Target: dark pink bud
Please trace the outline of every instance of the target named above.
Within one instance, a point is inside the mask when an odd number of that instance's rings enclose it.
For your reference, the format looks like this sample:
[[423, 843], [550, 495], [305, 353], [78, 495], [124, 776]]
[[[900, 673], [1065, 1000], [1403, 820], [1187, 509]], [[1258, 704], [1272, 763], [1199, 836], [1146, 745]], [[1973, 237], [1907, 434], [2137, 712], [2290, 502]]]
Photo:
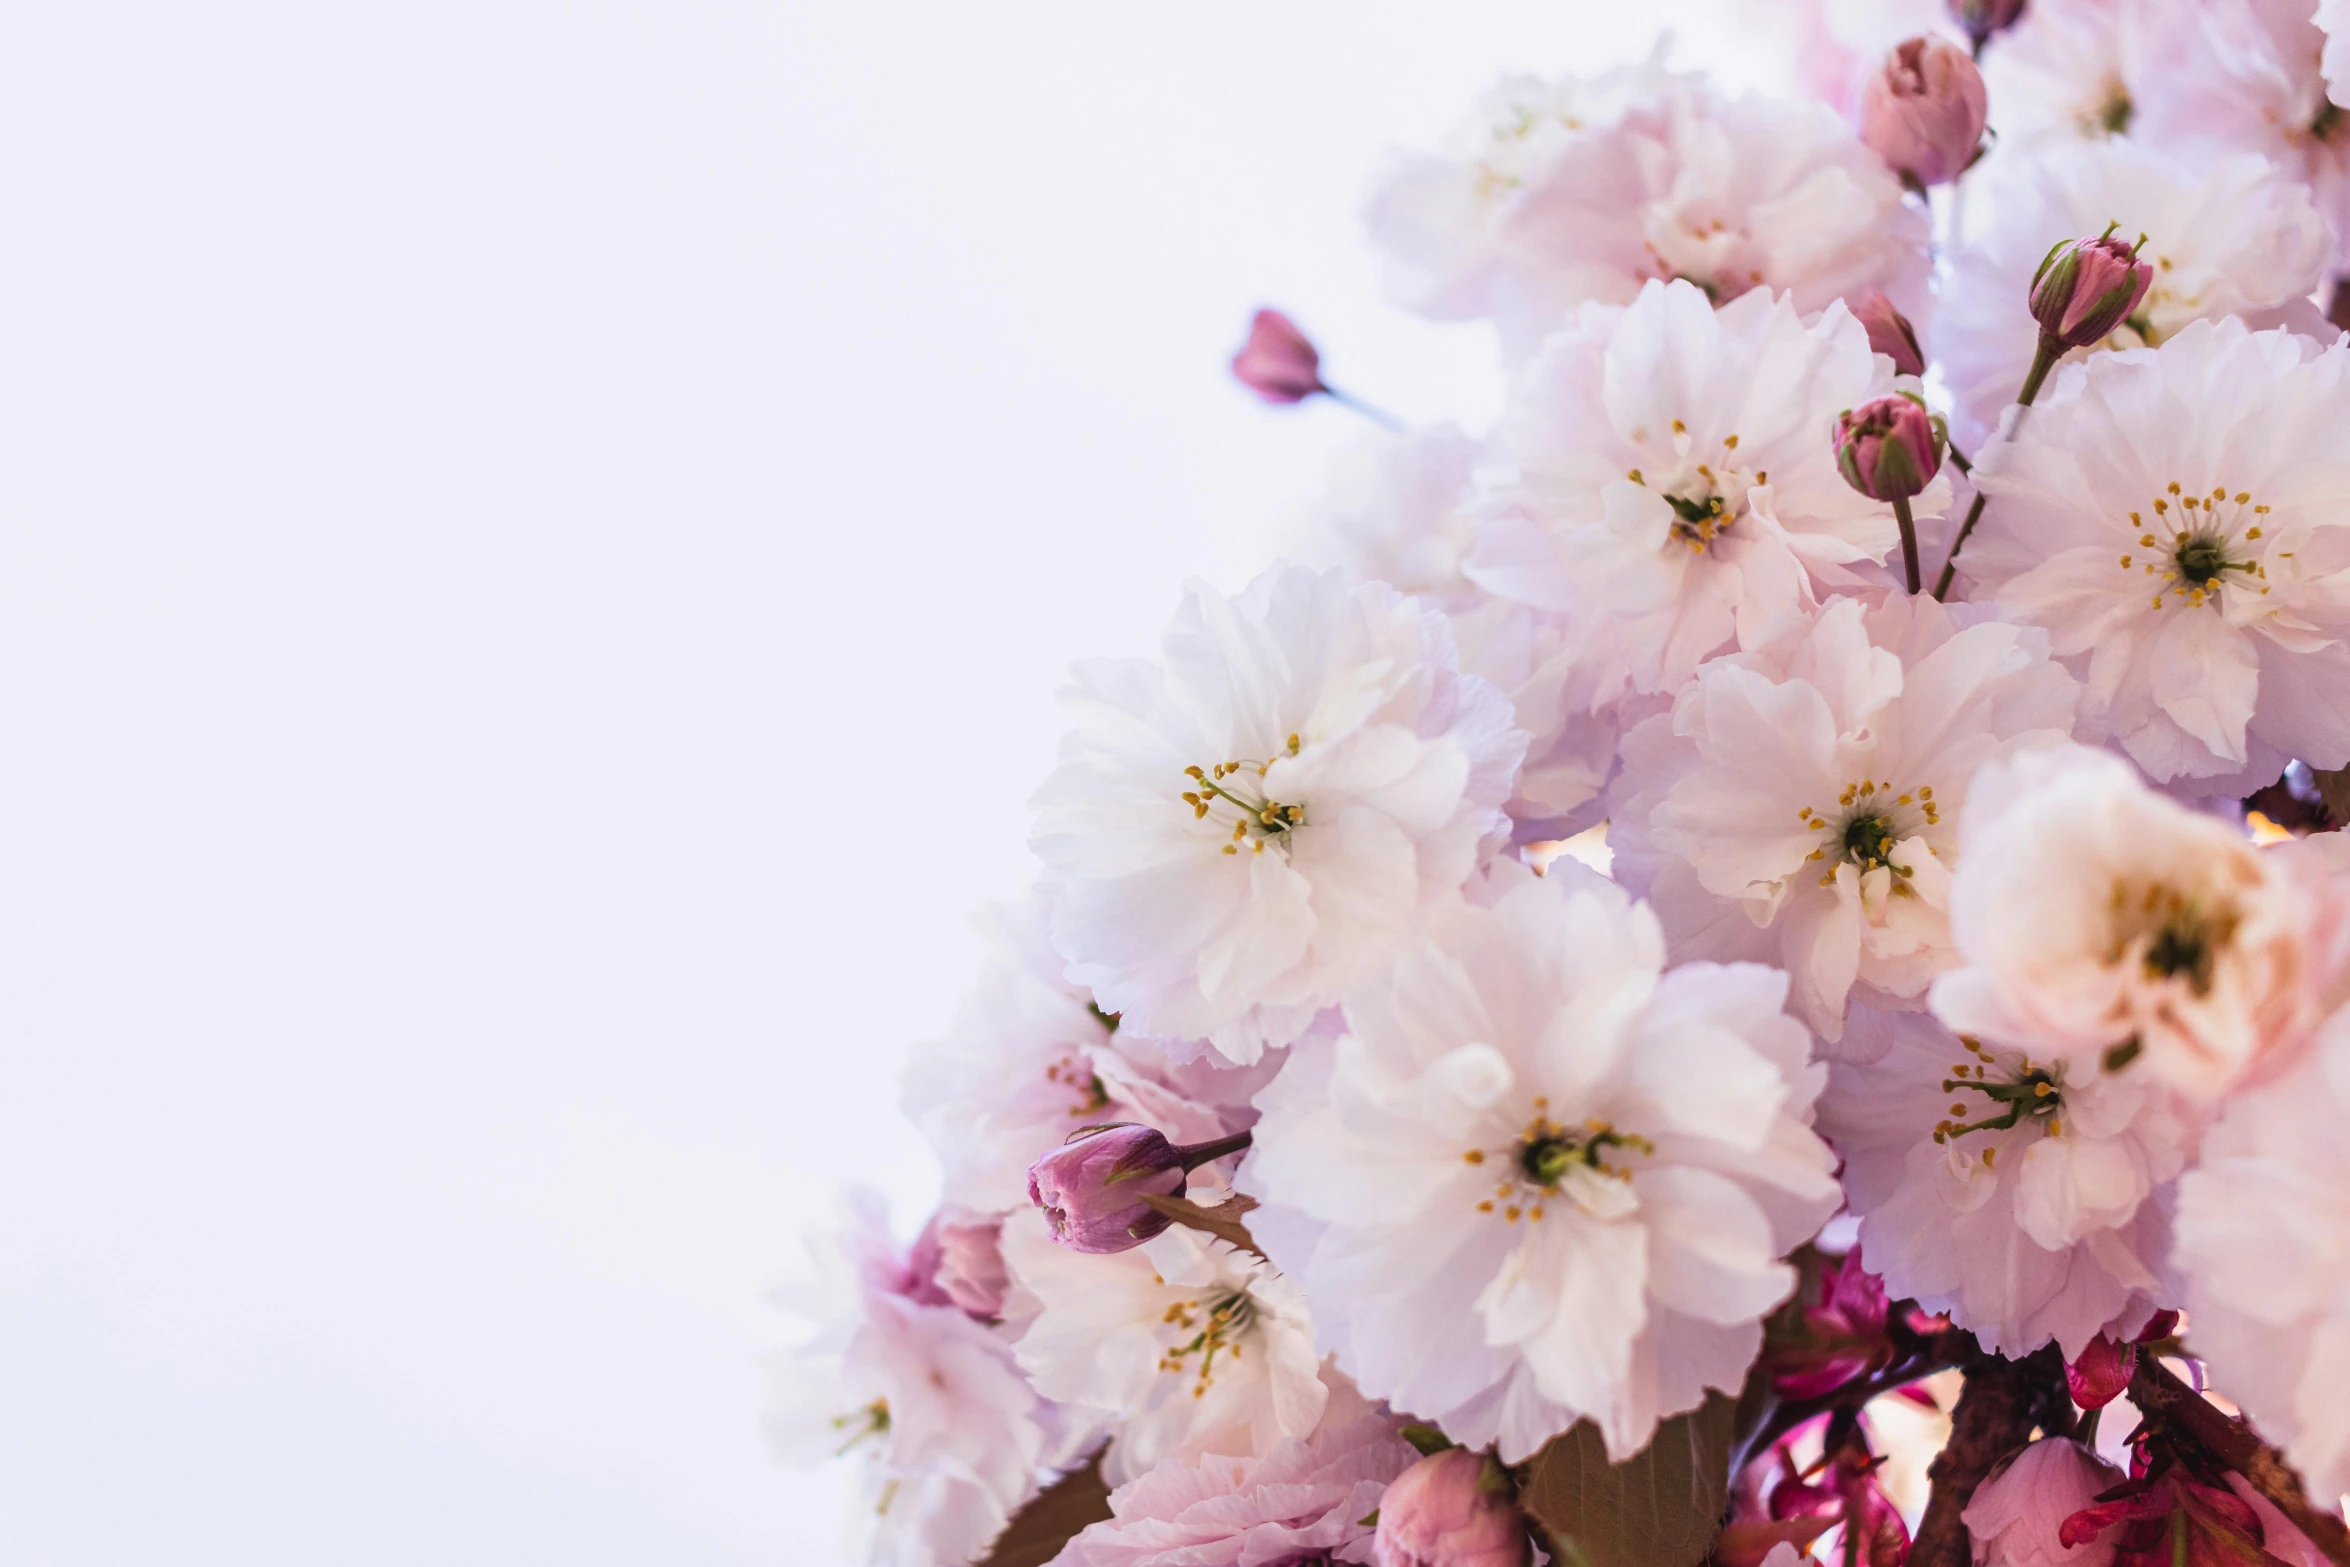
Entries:
[[1120, 1124], [1082, 1130], [1030, 1166], [1030, 1200], [1043, 1209], [1054, 1239], [1075, 1251], [1100, 1254], [1126, 1250], [1163, 1232], [1171, 1221], [1139, 1199], [1145, 1194], [1175, 1196], [1186, 1188], [1184, 1157], [1158, 1130], [1142, 1125]]
[[1261, 308], [1254, 316], [1247, 341], [1233, 358], [1232, 370], [1235, 377], [1269, 403], [1289, 404], [1328, 390], [1319, 376], [1319, 357], [1316, 348], [1282, 312]]
[[2069, 349], [2091, 346], [2101, 341], [2135, 311], [2152, 283], [2153, 265], [2138, 258], [2138, 245], [2125, 245], [2113, 238], [2111, 225], [2103, 236], [2062, 243], [2054, 247], [2038, 268], [2029, 295], [2029, 308], [2044, 334]]
[[1897, 45], [1863, 87], [1860, 109], [1862, 140], [1892, 168], [1923, 187], [1955, 179], [1977, 156], [1987, 121], [1987, 98], [1980, 72], [1966, 51], [1940, 38], [1918, 36]]
[[2084, 1410], [2102, 1408], [2126, 1391], [2134, 1371], [2137, 1351], [2135, 1344], [2119, 1344], [2100, 1333], [2066, 1368], [2066, 1381], [2073, 1401]]
[[1991, 36], [2012, 26], [2019, 20], [2025, 8], [2026, 0], [1946, 0], [1948, 11], [1952, 19], [1979, 49]]
[[1486, 1454], [1456, 1447], [1423, 1458], [1389, 1484], [1381, 1499], [1374, 1545], [1375, 1567], [1526, 1567], [1531, 1559], [1525, 1521], [1516, 1501], [1513, 1484], [1502, 1467]]
[[1892, 359], [1897, 374], [1923, 376], [1927, 364], [1913, 328], [1883, 291], [1871, 288], [1847, 301], [1848, 307], [1865, 328], [1872, 351]]
[[1940, 469], [1944, 440], [1940, 422], [1914, 397], [1896, 394], [1841, 413], [1835, 437], [1835, 451], [1840, 472], [1854, 489], [1882, 503], [1912, 497], [1924, 490]]

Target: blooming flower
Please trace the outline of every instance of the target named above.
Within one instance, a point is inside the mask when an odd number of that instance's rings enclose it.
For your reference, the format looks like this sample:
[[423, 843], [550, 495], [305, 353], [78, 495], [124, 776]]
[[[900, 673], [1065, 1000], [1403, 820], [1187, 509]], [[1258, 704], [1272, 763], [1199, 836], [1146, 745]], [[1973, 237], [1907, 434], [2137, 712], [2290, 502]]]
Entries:
[[1504, 826], [1501, 807], [1526, 744], [1503, 697], [1484, 681], [1461, 674], [1442, 616], [1381, 585], [1348, 586], [1341, 575], [1285, 565], [1263, 575], [1236, 599], [1194, 583], [1164, 641], [1165, 661], [1095, 661], [1080, 666], [1066, 698], [1077, 720], [1056, 770], [1037, 793], [1033, 848], [1061, 883], [1052, 929], [1072, 982], [1090, 987], [1099, 1005], [1145, 1033], [1207, 1038], [1226, 1058], [1245, 1063], [1294, 1038], [1408, 927], [1420, 905], [1456, 890], [1475, 868], [1481, 841]]
[[811, 1270], [783, 1300], [801, 1322], [798, 1342], [770, 1360], [771, 1406], [764, 1427], [786, 1462], [808, 1464], [852, 1454], [862, 1466], [862, 1501], [854, 1512], [868, 1533], [864, 1558], [887, 1567], [957, 1567], [981, 1554], [1036, 1488], [1038, 1470], [1049, 1458], [1044, 1408], [998, 1335], [953, 1304], [915, 1299], [921, 1281], [890, 1245], [878, 1196], [853, 1193], [839, 1231], [810, 1239]]
[[1764, 968], [1697, 964], [1663, 973], [1663, 939], [1654, 918], [1600, 878], [1562, 861], [1543, 878], [1500, 864], [1463, 900], [1430, 912], [1425, 936], [1348, 995], [1349, 1034], [1330, 1051], [1297, 1056], [1259, 1099], [1266, 1118], [1238, 1183], [1266, 1204], [1250, 1215], [1252, 1234], [1305, 1287], [1322, 1341], [1367, 1394], [1438, 1420], [1452, 1438], [1518, 1463], [1581, 1416], [1591, 1417], [1617, 1459], [1639, 1450], [1662, 1417], [1696, 1406], [1707, 1387], [1737, 1387], [1760, 1346], [1760, 1318], [1789, 1295], [1795, 1276], [1780, 1259], [1837, 1206], [1829, 1154], [1805, 1125], [1818, 1080], [1802, 1027], [1782, 1014], [1785, 978]]
[[2232, 825], [2194, 813], [2154, 791], [2111, 754], [2068, 746], [1988, 766], [1977, 778], [1960, 836], [1961, 864], [1949, 893], [1950, 922], [1964, 965], [1934, 981], [1933, 1008], [1955, 1030], [2027, 1050], [2040, 1060], [2133, 1069], [2207, 1103], [2249, 1077], [2273, 1074], [2305, 1040], [2330, 994], [2335, 962], [2327, 935], [2338, 919], [2300, 873], [2295, 856], [2256, 848]]
[[1367, 1416], [1280, 1443], [1262, 1457], [1207, 1456], [1162, 1464], [1111, 1493], [1112, 1518], [1086, 1527], [1055, 1558], [1058, 1567], [1193, 1567], [1210, 1562], [1261, 1567], [1310, 1561], [1369, 1564], [1373, 1529], [1362, 1520], [1378, 1509], [1385, 1486], [1418, 1457], [1383, 1417]]
[[[1866, 330], [1838, 303], [1806, 326], [1793, 299], [1752, 291], [1716, 311], [1693, 285], [1650, 284], [1626, 310], [1590, 306], [1526, 368], [1494, 440], [1494, 461], [1506, 474], [1487, 494], [1467, 575], [1497, 595], [1559, 613], [1604, 619], [1591, 654], [1610, 662], [1593, 695], [1677, 690], [1703, 659], [1733, 642], [1750, 650], [1782, 632], [1827, 590], [1864, 585], [1899, 540], [1890, 506], [1852, 491], [1837, 469], [1833, 435], [1839, 413], [1892, 390], [1891, 365], [1870, 351]], [[1919, 516], [1939, 512], [1949, 491], [1935, 484], [1912, 507]]]
[[1961, 563], [2008, 616], [2049, 629], [2055, 651], [2085, 679], [2092, 714], [2152, 778], [2237, 796], [2275, 777], [2293, 755], [2327, 769], [2350, 761], [2350, 347], [2325, 350], [2285, 330], [2252, 333], [2235, 320], [2191, 325], [2155, 349], [2103, 354], [2061, 373], [2053, 391], [1976, 465], [1990, 505]]
[[1314, 1431], [1332, 1397], [1323, 1381], [1303, 1300], [1295, 1284], [1248, 1253], [1185, 1228], [1171, 1229], [1133, 1250], [1098, 1257], [1068, 1250], [1052, 1241], [1039, 1215], [1021, 1213], [1006, 1220], [1002, 1247], [1016, 1286], [1005, 1311], [1020, 1366], [1045, 1397], [1097, 1411], [1116, 1428], [1103, 1473], [1119, 1485], [1165, 1462], [1207, 1454], [1260, 1456]]
[[1921, 187], [1954, 180], [1976, 156], [1987, 123], [1988, 104], [1982, 77], [1966, 51], [1942, 39], [1922, 35], [1897, 44], [1864, 86], [1861, 101], [1861, 138], [1891, 167]]
[[2031, 1444], [1978, 1487], [1961, 1516], [1972, 1538], [1975, 1567], [2108, 1567], [2115, 1549], [2110, 1542], [2094, 1540], [2075, 1545], [2061, 1542], [2058, 1535], [2068, 1518], [2091, 1505], [2097, 1495], [2125, 1478], [2122, 1472], [2076, 1441], [2049, 1436]]
[[2157, 0], [2034, 0], [2019, 23], [1985, 58], [1990, 99], [1999, 106], [2002, 145], [2035, 153], [2055, 142], [2123, 136], [2177, 158], [2255, 151], [2309, 186], [2338, 239], [2350, 214], [2350, 125], [2330, 109], [2321, 62], [2325, 37], [2313, 20], [2310, 0], [2204, 0], [2186, 7]]
[[1370, 230], [1388, 258], [1391, 287], [1410, 307], [1440, 318], [1492, 316], [1513, 354], [1525, 354], [1585, 302], [1628, 304], [1650, 281], [1685, 279], [1724, 303], [1752, 289], [1791, 294], [1804, 314], [1867, 288], [1881, 288], [1913, 312], [1924, 303], [1926, 223], [1903, 203], [1900, 183], [1833, 112], [1819, 105], [1726, 95], [1701, 77], [1675, 75], [1653, 61], [1588, 79], [1510, 78], [1496, 85], [1446, 153], [1408, 156], [1392, 171], [1369, 204]]
[[2139, 254], [2151, 267], [2149, 289], [2097, 348], [2148, 346], [2166, 341], [2192, 322], [2240, 315], [2258, 326], [2318, 324], [2305, 298], [2319, 283], [2328, 259], [2329, 237], [2306, 188], [2254, 153], [2182, 162], [2125, 139], [2058, 147], [2027, 162], [1985, 165], [1991, 223], [1956, 254], [1933, 321], [1936, 354], [1956, 398], [1955, 420], [1962, 441], [1979, 445], [2022, 386], [2038, 346], [2039, 326], [2025, 307], [2036, 273], [2055, 245], [2118, 225], [2117, 237], [2148, 236]]
[[1948, 1316], [1998, 1353], [2019, 1357], [2054, 1338], [2070, 1359], [2099, 1333], [2132, 1336], [2163, 1302], [2172, 1183], [2191, 1155], [2197, 1122], [2146, 1073], [2111, 1073], [1957, 1038], [1929, 1016], [1903, 1012], [1878, 1020], [1887, 1048], [1874, 1063], [1834, 1062], [1819, 1113], [1820, 1131], [1842, 1156], [1847, 1206], [1861, 1218], [1860, 1240], [1889, 1293]]
[[1516, 1504], [1513, 1483], [1489, 1455], [1456, 1446], [1424, 1457], [1390, 1484], [1380, 1501], [1374, 1548], [1375, 1567], [1524, 1567], [1531, 1560], [1526, 1519]]
[[2078, 691], [2074, 680], [2048, 658], [2044, 636], [1970, 611], [1893, 595], [1871, 611], [1855, 598], [1833, 601], [1797, 639], [1769, 653], [1726, 657], [1707, 664], [1668, 714], [1647, 720], [1627, 736], [1611, 831], [1618, 879], [1650, 896], [1678, 952], [1707, 958], [1770, 961], [1792, 975], [1792, 1008], [1828, 1040], [1840, 1039], [1849, 996], [1880, 1006], [1919, 1006], [1934, 975], [1955, 962], [1946, 909], [1972, 779], [1986, 760], [2068, 738]]
[[[1278, 1051], [1249, 1068], [1234, 1068], [1210, 1051], [1204, 1061], [1176, 1060], [1168, 1048], [1093, 1005], [1089, 991], [1066, 982], [1049, 937], [1050, 899], [1036, 893], [1019, 902], [989, 909], [978, 922], [987, 942], [985, 965], [944, 1036], [914, 1047], [904, 1076], [903, 1103], [941, 1159], [945, 1188], [965, 1208], [994, 1214], [1027, 1204], [1028, 1166], [1080, 1126], [1118, 1122], [1148, 1124], [1178, 1143], [1201, 1143], [1245, 1128], [1255, 1120], [1247, 1100], [1280, 1064]], [[1220, 1178], [1213, 1167], [1195, 1173], [1202, 1182]]]
[[2201, 1162], [2180, 1182], [2177, 1253], [2193, 1350], [2302, 1474], [2313, 1498], [2350, 1492], [2350, 1419], [2341, 1394], [2350, 1365], [2350, 1248], [2350, 1149], [2340, 1132], [2350, 1108], [2350, 1011], [2328, 1021], [2312, 1054], [2287, 1077], [2232, 1100], [2205, 1140]]

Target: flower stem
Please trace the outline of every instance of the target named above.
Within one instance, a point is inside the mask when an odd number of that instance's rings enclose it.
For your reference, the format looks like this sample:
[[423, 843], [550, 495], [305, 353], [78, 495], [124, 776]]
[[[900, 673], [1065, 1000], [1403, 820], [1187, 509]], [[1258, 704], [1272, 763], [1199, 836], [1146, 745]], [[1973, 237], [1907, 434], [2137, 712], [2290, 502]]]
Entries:
[[1251, 1147], [1254, 1134], [1244, 1131], [1217, 1140], [1182, 1147], [1176, 1150], [1183, 1160], [1182, 1168], [1187, 1172], [1213, 1160]]
[[1899, 529], [1904, 565], [1907, 592], [1914, 596], [1922, 590], [1917, 536], [1909, 500], [1906, 496], [1895, 496], [1891, 502]]
[[[2064, 351], [2062, 342], [2044, 331], [2040, 337], [2034, 361], [2016, 401], [2019, 407], [2029, 407], [2038, 394], [2044, 381]], [[1978, 489], [1960, 529], [1955, 537], [1934, 589], [1934, 598], [1944, 600], [1954, 581], [1956, 560], [1960, 550], [1979, 521], [1986, 503], [1986, 495]], [[1971, 468], [1962, 467], [1962, 471], [1971, 472]]]
[[1381, 409], [1337, 388], [1324, 385], [1322, 389], [1323, 393], [1337, 403], [1391, 431], [1402, 431], [1405, 427], [1403, 421]]

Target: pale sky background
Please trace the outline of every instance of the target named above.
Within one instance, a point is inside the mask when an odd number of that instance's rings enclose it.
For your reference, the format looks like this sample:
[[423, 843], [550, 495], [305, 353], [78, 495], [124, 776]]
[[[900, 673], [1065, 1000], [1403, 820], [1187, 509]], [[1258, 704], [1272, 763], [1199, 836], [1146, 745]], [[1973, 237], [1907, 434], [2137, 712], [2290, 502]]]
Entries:
[[[974, 956], [967, 911], [1025, 883], [1025, 798], [1051, 762], [1058, 673], [1077, 655], [1146, 651], [1188, 573], [1239, 587], [1355, 427], [1337, 408], [1262, 409], [1223, 370], [1251, 307], [1284, 304], [1322, 341], [1333, 378], [1414, 418], [1490, 410], [1486, 343], [1383, 305], [1354, 214], [1385, 148], [1437, 140], [1498, 71], [1587, 67], [1643, 49], [1663, 11], [1585, 0], [854, 3], [850, 0], [411, 0], [399, 5], [118, 0], [9, 9], [0, 51], [0, 1103], [0, 1561], [49, 1566], [836, 1563], [841, 1478], [779, 1471], [757, 1439], [762, 1290], [787, 1264], [794, 1226], [840, 1178], [874, 1181], [918, 1224], [936, 1173], [894, 1105], [905, 1044], [941, 1029]], [[1681, 59], [1756, 64], [1692, 2]]]

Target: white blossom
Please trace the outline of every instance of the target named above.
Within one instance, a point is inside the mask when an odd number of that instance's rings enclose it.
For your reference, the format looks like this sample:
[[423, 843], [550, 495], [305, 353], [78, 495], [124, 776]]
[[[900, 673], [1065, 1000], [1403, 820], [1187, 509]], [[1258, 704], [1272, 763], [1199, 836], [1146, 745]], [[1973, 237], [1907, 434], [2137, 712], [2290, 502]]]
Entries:
[[2054, 245], [2119, 227], [2121, 238], [2146, 237], [2140, 254], [2155, 267], [2151, 285], [2138, 310], [2097, 349], [2074, 350], [2074, 360], [2106, 347], [2142, 347], [2166, 341], [2191, 322], [2239, 315], [2257, 326], [2289, 324], [2311, 331], [2324, 325], [2307, 298], [2328, 271], [2332, 241], [2306, 187], [2253, 152], [2202, 161], [2161, 155], [2136, 142], [2118, 139], [2058, 146], [2030, 161], [1999, 160], [1977, 176], [1990, 217], [1985, 233], [1955, 254], [1932, 322], [1935, 356], [1956, 400], [1955, 437], [1976, 448], [2023, 387], [2040, 335], [2027, 305], [2035, 273]]
[[1840, 1038], [1849, 996], [1880, 1006], [1921, 1006], [1928, 983], [1953, 962], [1947, 897], [1971, 780], [1985, 760], [2070, 737], [2078, 684], [2048, 657], [2046, 634], [1919, 598], [1891, 594], [1872, 610], [1856, 599], [1836, 599], [1784, 647], [1710, 661], [1667, 714], [1650, 719], [1629, 735], [1610, 836], [1618, 879], [1650, 896], [1677, 955], [1770, 962], [1791, 974], [1793, 1009], [1828, 1040]]
[[1323, 1343], [1367, 1394], [1436, 1421], [1464, 1445], [1498, 1442], [1503, 1461], [1518, 1462], [1585, 1415], [1618, 1459], [1639, 1450], [1661, 1418], [1696, 1406], [1707, 1387], [1737, 1388], [1760, 1344], [1760, 1322], [1794, 1287], [1782, 1255], [1817, 1229], [1838, 1202], [1830, 1155], [1806, 1126], [1821, 1072], [1808, 1064], [1806, 1031], [1782, 1011], [1785, 977], [1760, 967], [1695, 964], [1666, 972], [1656, 920], [1599, 877], [1564, 861], [1542, 878], [1499, 864], [1467, 899], [1431, 912], [1425, 936], [1347, 997], [1350, 1033], [1331, 1050], [1298, 1056], [1259, 1099], [1266, 1118], [1237, 1183], [1266, 1204], [1249, 1216], [1253, 1235], [1303, 1286]]
[[2234, 1100], [2206, 1138], [2200, 1166], [2182, 1179], [2179, 1197], [2177, 1263], [2184, 1277], [2191, 1347], [2266, 1436], [2280, 1443], [2316, 1498], [2350, 1492], [2350, 1408], [2342, 1393], [2350, 1384], [2350, 1143], [2341, 1133], [2350, 1112], [2350, 1011], [2326, 1024], [2317, 1049], [2291, 1076]]
[[1055, 1560], [1059, 1567], [1197, 1567], [1210, 1562], [1261, 1567], [1305, 1562], [1371, 1563], [1373, 1529], [1364, 1521], [1378, 1510], [1386, 1485], [1419, 1458], [1384, 1416], [1364, 1416], [1280, 1443], [1263, 1457], [1204, 1456], [1190, 1461], [1164, 1463], [1111, 1493], [1112, 1518], [1086, 1527]]
[[1086, 992], [1067, 983], [1048, 935], [1049, 898], [1040, 892], [1016, 904], [989, 910], [980, 924], [990, 943], [986, 967], [944, 1037], [917, 1046], [908, 1057], [903, 1093], [905, 1106], [940, 1157], [945, 1188], [965, 1208], [996, 1213], [1027, 1203], [1027, 1168], [1082, 1126], [1122, 1121], [1153, 1126], [1178, 1143], [1206, 1142], [1245, 1128], [1255, 1120], [1247, 1100], [1281, 1063], [1275, 1051], [1250, 1068], [1234, 1068], [1210, 1051], [1205, 1060], [1180, 1059], [1095, 1006]]
[[1204, 1039], [1241, 1064], [1294, 1039], [1408, 928], [1420, 906], [1455, 891], [1476, 868], [1482, 841], [1498, 833], [1526, 737], [1511, 727], [1508, 701], [1485, 681], [1462, 674], [1443, 616], [1380, 584], [1349, 586], [1342, 574], [1282, 565], [1231, 599], [1195, 582], [1164, 639], [1164, 661], [1106, 660], [1081, 664], [1065, 698], [1076, 720], [1055, 771], [1036, 794], [1032, 846], [1057, 882], [1053, 933], [1071, 981], [1143, 1034]]
[[[1704, 658], [1732, 644], [1752, 649], [1783, 633], [1827, 592], [1867, 585], [1899, 539], [1891, 508], [1857, 493], [1838, 473], [1832, 443], [1838, 413], [1893, 390], [1891, 362], [1871, 352], [1865, 329], [1838, 303], [1807, 325], [1792, 299], [1755, 290], [1716, 310], [1693, 285], [1650, 284], [1627, 309], [1589, 306], [1524, 369], [1492, 448], [1498, 475], [1486, 495], [1467, 575], [1497, 595], [1585, 621], [1593, 700], [1676, 690]], [[1947, 501], [1948, 485], [1940, 479], [1913, 503], [1918, 515], [1936, 514]]]
[[1461, 572], [1462, 562], [1473, 541], [1474, 524], [1466, 505], [1471, 475], [1482, 453], [1481, 443], [1450, 423], [1406, 432], [1373, 431], [1342, 451], [1313, 510], [1310, 551], [1314, 560], [1340, 566], [1357, 582], [1380, 582], [1448, 608], [1480, 597]]
[[2128, 1338], [2164, 1303], [2172, 1184], [2192, 1153], [2194, 1122], [2148, 1073], [2120, 1074], [1957, 1037], [1928, 1014], [1896, 1012], [1867, 1024], [1883, 1052], [1872, 1062], [1834, 1062], [1819, 1110], [1819, 1129], [1842, 1157], [1846, 1205], [1860, 1217], [1860, 1244], [1892, 1297], [1910, 1297], [1974, 1332], [1986, 1347], [2015, 1358], [2055, 1339], [2069, 1359], [2100, 1332]]
[[1104, 1476], [1120, 1485], [1169, 1460], [1270, 1454], [1281, 1442], [1313, 1433], [1331, 1401], [1302, 1297], [1295, 1284], [1246, 1251], [1178, 1226], [1132, 1250], [1104, 1255], [1076, 1253], [1053, 1242], [1039, 1214], [1028, 1210], [1006, 1219], [1002, 1245], [1015, 1287], [1006, 1315], [1020, 1366], [1046, 1398], [1097, 1412], [1115, 1433], [1104, 1459]]
[[2350, 124], [2330, 105], [2321, 61], [2327, 38], [2313, 19], [2314, 0], [2201, 0], [2184, 6], [2167, 0], [2033, 0], [2020, 23], [1989, 52], [1984, 72], [2004, 142], [2017, 152], [2038, 151], [2058, 140], [2125, 136], [2176, 158], [2253, 151], [2310, 186], [2337, 242], [2350, 237]]
[[1627, 304], [1650, 281], [1686, 279], [1725, 303], [1753, 289], [1790, 294], [1806, 314], [1874, 286], [1914, 313], [1924, 309], [1926, 223], [1905, 201], [1897, 179], [1834, 112], [1821, 105], [1726, 93], [1702, 77], [1667, 72], [1655, 61], [1584, 79], [1507, 78], [1493, 88], [1444, 153], [1408, 155], [1393, 168], [1369, 204], [1370, 231], [1386, 257], [1391, 288], [1410, 307], [1441, 318], [1492, 317], [1512, 355], [1526, 353], [1585, 302]]
[[2017, 757], [1980, 774], [1959, 840], [1964, 858], [1951, 889], [1951, 920], [1964, 965], [1934, 981], [1932, 1006], [1956, 1030], [2086, 1066], [2123, 1061], [2199, 1101], [2213, 1101], [2248, 1078], [2274, 1074], [2306, 1040], [2337, 983], [2340, 895], [2325, 896], [2323, 887], [2325, 848], [2258, 849], [2235, 824], [2193, 812], [2149, 788], [2124, 762], [2108, 753], [2068, 747]]
[[838, 1230], [809, 1237], [809, 1270], [779, 1299], [796, 1320], [796, 1341], [770, 1358], [769, 1439], [784, 1460], [801, 1466], [846, 1456], [861, 1468], [853, 1519], [862, 1533], [861, 1558], [877, 1567], [959, 1567], [982, 1553], [1036, 1488], [1039, 1466], [1061, 1456], [1048, 1448], [1049, 1412], [1021, 1373], [1002, 1337], [954, 1305], [918, 1301], [919, 1284], [891, 1244], [878, 1196], [852, 1192]]
[[2234, 320], [2193, 323], [2155, 349], [2105, 353], [2066, 369], [1975, 469], [1990, 504], [1961, 564], [2006, 616], [2042, 627], [2088, 688], [2088, 712], [2151, 777], [2214, 793], [2243, 794], [2275, 778], [2292, 756], [2329, 769], [2350, 761], [2350, 347], [2326, 349], [2282, 329], [2255, 333]]

